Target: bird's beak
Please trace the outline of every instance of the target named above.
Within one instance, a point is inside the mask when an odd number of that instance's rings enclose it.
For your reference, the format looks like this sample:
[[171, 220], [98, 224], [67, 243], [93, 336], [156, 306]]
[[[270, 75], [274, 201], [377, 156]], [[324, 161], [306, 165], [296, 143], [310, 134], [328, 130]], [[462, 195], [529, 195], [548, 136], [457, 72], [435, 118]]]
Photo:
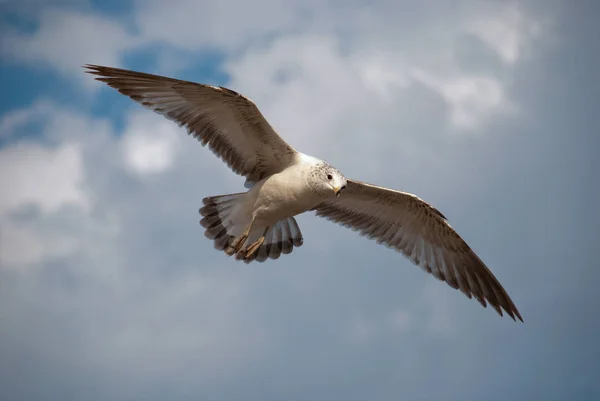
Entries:
[[341, 192], [345, 187], [345, 185], [340, 187], [339, 186], [333, 187], [334, 192], [337, 198], [338, 197], [339, 197], [341, 193]]

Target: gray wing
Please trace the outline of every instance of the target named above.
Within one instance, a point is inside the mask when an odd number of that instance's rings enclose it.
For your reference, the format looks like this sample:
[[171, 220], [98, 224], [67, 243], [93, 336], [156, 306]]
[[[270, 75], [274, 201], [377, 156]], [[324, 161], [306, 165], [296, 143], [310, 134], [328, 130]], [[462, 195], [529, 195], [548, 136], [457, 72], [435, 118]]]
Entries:
[[347, 187], [338, 198], [324, 202], [315, 208], [317, 215], [338, 223], [401, 252], [414, 263], [440, 280], [444, 281], [453, 288], [460, 289], [469, 299], [473, 296], [486, 308], [486, 301], [502, 316], [502, 309], [515, 320], [515, 316], [523, 322], [521, 315], [503, 287], [481, 260], [449, 224], [440, 212], [414, 195], [375, 186], [365, 183], [348, 180]]
[[105, 83], [144, 106], [185, 127], [190, 135], [198, 139], [204, 147], [206, 145], [236, 173], [246, 177], [248, 182], [256, 182], [268, 176], [281, 171], [294, 162], [296, 151], [277, 134], [251, 100], [227, 88], [211, 86], [128, 70], [94, 65], [85, 65], [88, 73], [98, 76], [96, 79]]

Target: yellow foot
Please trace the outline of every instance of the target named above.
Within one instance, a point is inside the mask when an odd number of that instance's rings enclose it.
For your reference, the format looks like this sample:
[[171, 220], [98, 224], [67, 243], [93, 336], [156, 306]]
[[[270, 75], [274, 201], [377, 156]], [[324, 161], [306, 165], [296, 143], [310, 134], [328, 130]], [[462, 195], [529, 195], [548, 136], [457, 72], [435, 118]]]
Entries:
[[242, 247], [244, 243], [247, 239], [248, 235], [243, 234], [243, 235], [235, 239], [229, 246], [225, 251], [225, 252], [228, 256], [232, 256], [233, 254], [239, 252]]
[[244, 259], [245, 260], [247, 260], [251, 258], [257, 251], [264, 242], [265, 240], [265, 236], [261, 236], [258, 240], [250, 245], [243, 251], [241, 252], [245, 252]]

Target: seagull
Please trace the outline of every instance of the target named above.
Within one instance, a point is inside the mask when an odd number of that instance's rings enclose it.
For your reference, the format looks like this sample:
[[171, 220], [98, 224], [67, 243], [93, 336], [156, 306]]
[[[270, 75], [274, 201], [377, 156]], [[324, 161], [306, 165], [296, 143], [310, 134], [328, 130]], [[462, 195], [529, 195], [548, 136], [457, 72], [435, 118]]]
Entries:
[[245, 192], [205, 197], [199, 211], [205, 236], [213, 241], [216, 249], [247, 263], [277, 259], [303, 244], [303, 236], [294, 216], [310, 211], [321, 217], [342, 225], [397, 251], [428, 273], [469, 297], [474, 297], [484, 308], [489, 303], [501, 317], [505, 311], [513, 320], [523, 320], [513, 301], [491, 271], [450, 225], [444, 215], [431, 205], [413, 194], [394, 190], [347, 178], [336, 168], [324, 161], [295, 150], [272, 127], [252, 100], [226, 87], [208, 85], [123, 69], [87, 64], [82, 67], [99, 81], [103, 82], [147, 108], [186, 128], [187, 132], [225, 162], [235, 173], [245, 177]]

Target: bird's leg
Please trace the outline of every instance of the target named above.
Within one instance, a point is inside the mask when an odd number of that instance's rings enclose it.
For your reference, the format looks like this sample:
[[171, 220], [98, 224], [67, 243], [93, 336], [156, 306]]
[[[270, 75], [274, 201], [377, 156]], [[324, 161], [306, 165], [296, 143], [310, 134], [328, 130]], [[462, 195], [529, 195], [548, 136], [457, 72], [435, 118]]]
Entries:
[[251, 221], [240, 237], [235, 238], [233, 242], [229, 245], [225, 252], [228, 256], [232, 256], [235, 253], [239, 252], [245, 242], [248, 238], [251, 229], [254, 222], [254, 216], [253, 216]]
[[245, 253], [244, 257], [244, 261], [252, 257], [257, 251], [264, 242], [265, 241], [265, 237], [269, 229], [269, 227], [267, 227], [263, 233], [264, 234], [255, 241], [255, 242], [251, 244], [242, 251], [240, 251]]

